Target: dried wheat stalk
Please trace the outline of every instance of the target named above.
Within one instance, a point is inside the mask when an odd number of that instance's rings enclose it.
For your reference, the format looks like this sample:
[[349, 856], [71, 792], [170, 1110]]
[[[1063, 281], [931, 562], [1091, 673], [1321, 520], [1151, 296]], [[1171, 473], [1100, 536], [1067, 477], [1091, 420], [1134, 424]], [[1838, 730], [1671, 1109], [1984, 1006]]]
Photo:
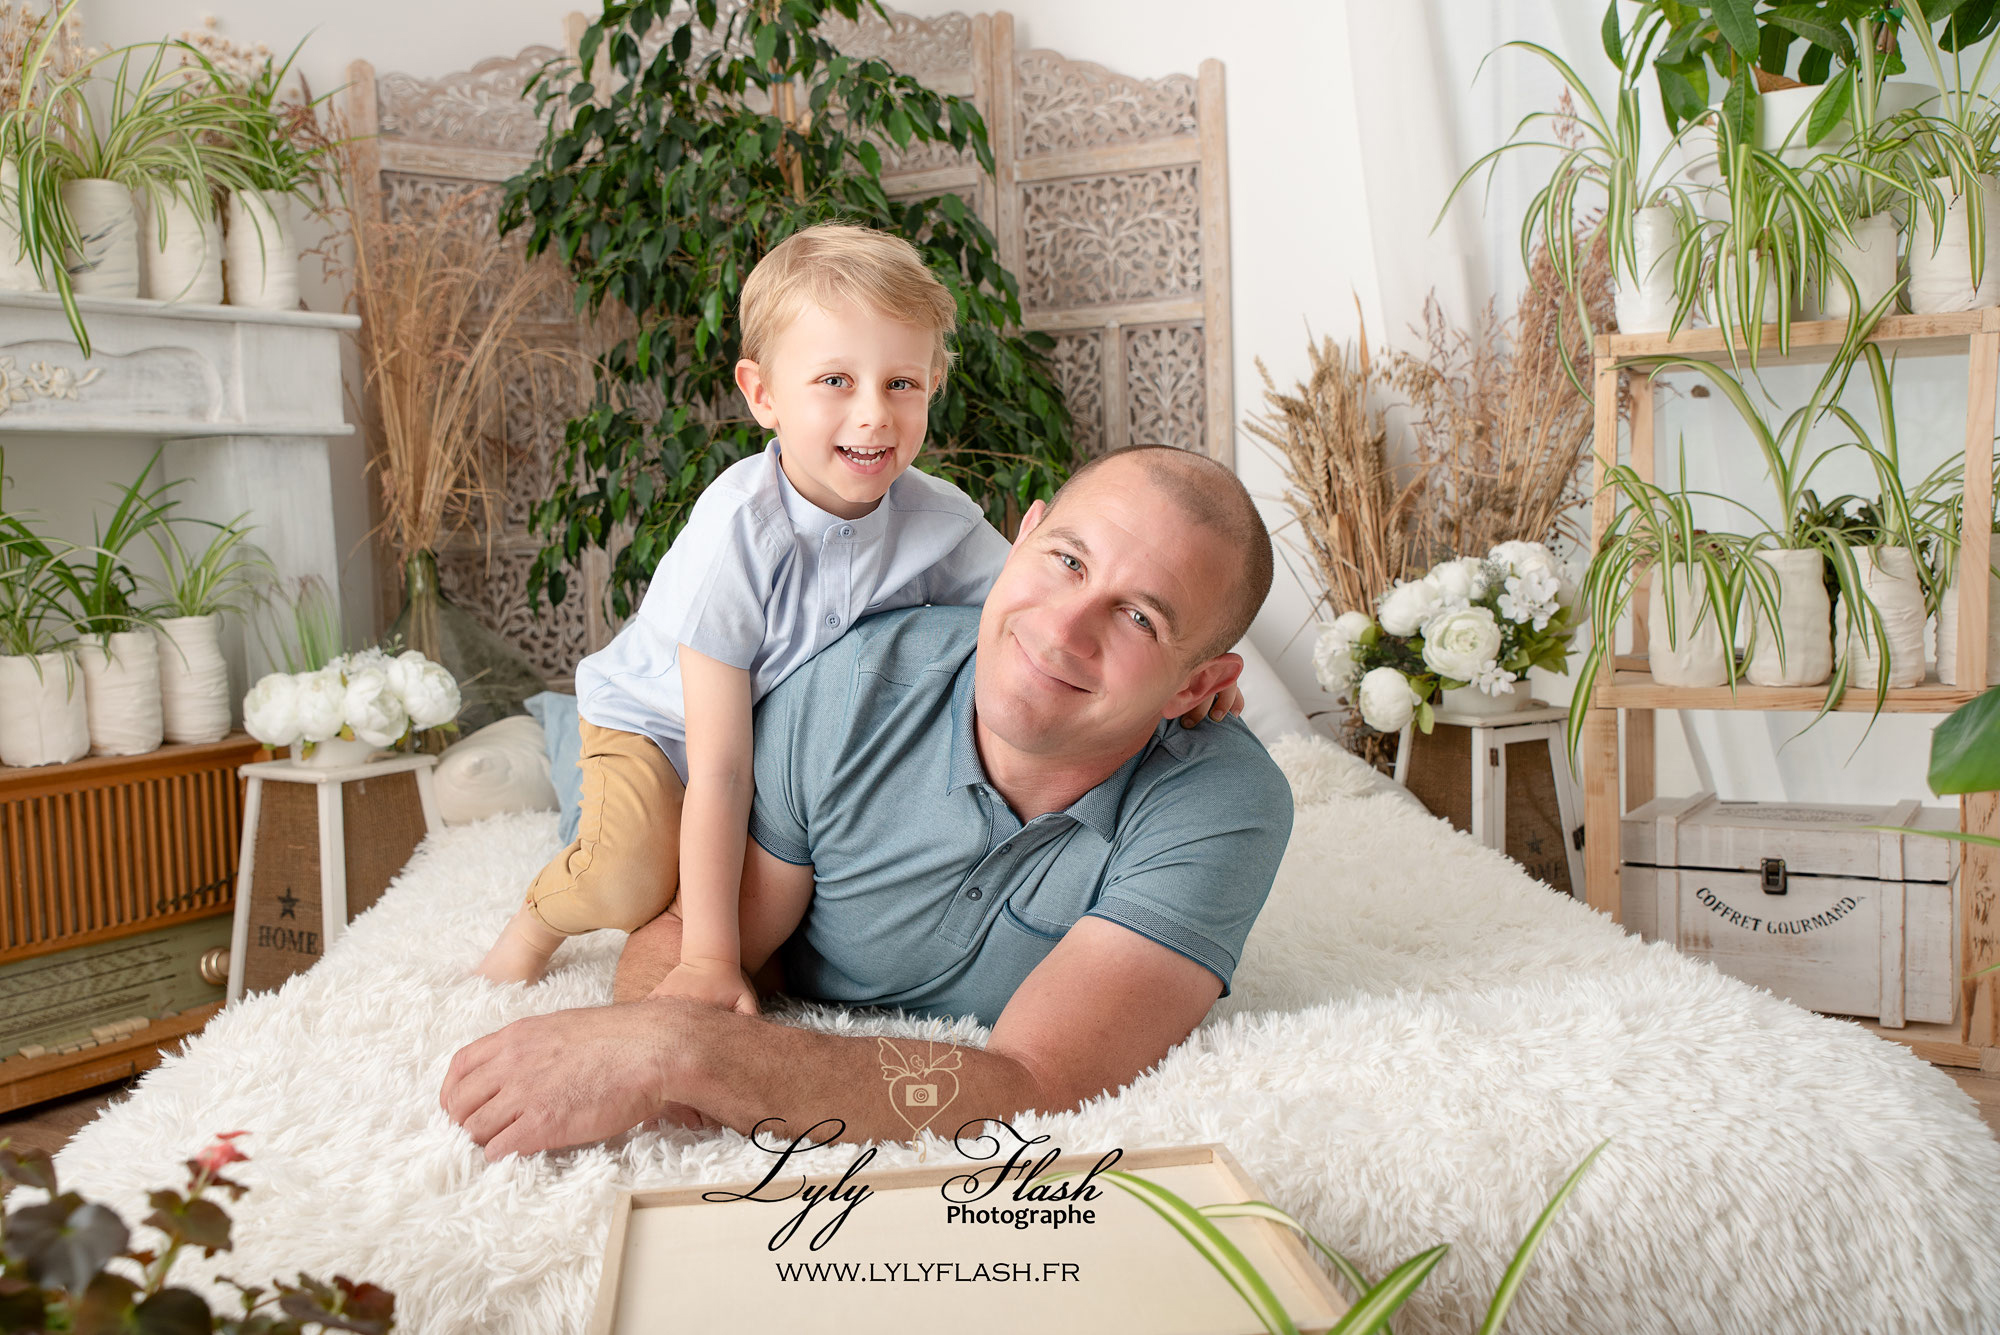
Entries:
[[[24, 103], [24, 66], [36, 45], [42, 41], [56, 10], [36, 0], [0, 0], [0, 111], [11, 111]], [[97, 53], [82, 44], [80, 19], [72, 12], [64, 21], [49, 46], [45, 60], [37, 76], [35, 88], [26, 90], [25, 101], [32, 106], [58, 83], [80, 71]]]

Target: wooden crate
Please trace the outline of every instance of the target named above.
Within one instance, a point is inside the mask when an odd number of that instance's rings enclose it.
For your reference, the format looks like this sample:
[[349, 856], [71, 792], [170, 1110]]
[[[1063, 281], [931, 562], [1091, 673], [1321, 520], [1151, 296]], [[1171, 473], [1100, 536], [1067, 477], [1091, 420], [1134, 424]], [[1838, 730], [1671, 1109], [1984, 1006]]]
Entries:
[[[57, 987], [65, 1014], [75, 1015], [74, 1050], [36, 1043], [27, 1056], [0, 1052], [0, 1110], [132, 1075], [158, 1061], [158, 1045], [197, 1029], [214, 1006], [185, 1007], [188, 988], [172, 989], [182, 1005], [169, 1015], [133, 1015], [133, 990], [116, 971], [67, 964], [102, 955], [101, 946], [134, 938], [157, 939], [162, 930], [231, 914], [243, 811], [238, 768], [264, 754], [260, 744], [240, 732], [215, 743], [167, 746], [143, 756], [89, 758], [64, 765], [27, 768], [0, 767], [0, 966], [16, 984], [29, 972], [42, 992]], [[109, 1038], [92, 1033], [109, 1025], [127, 1026]], [[166, 995], [152, 978], [149, 996]], [[34, 971], [10, 967], [37, 961]]]
[[1625, 925], [1649, 940], [1665, 940], [1729, 973], [1816, 1011], [1875, 1018], [1887, 1026], [1951, 1020], [1957, 987], [1956, 846], [1937, 839], [1866, 829], [1872, 825], [1941, 830], [1957, 829], [1957, 812], [1906, 802], [1893, 807], [1720, 802], [1711, 793], [1682, 799], [1657, 799], [1628, 814], [1623, 823], [1622, 899]]

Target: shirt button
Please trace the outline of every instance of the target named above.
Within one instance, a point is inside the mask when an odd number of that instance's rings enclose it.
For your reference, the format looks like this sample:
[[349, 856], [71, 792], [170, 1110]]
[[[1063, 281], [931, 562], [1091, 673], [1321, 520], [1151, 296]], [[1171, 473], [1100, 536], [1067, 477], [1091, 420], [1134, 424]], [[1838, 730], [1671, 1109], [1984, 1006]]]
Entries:
[[851, 525], [842, 525], [839, 530], [840, 536], [844, 538], [852, 538], [854, 531]]
[[970, 901], [979, 901], [982, 897], [982, 890], [976, 886], [969, 889], [966, 896]]
[[833, 628], [837, 628], [840, 624], [840, 618], [838, 614], [829, 612], [825, 618], [827, 626]]

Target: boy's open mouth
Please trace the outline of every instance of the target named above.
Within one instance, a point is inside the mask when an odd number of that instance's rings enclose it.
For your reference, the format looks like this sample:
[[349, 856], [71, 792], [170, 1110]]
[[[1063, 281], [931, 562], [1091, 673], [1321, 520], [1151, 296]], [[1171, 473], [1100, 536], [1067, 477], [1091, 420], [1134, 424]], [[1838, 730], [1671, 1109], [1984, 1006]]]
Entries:
[[873, 449], [860, 449], [852, 447], [836, 446], [836, 453], [852, 466], [867, 471], [882, 464], [893, 452], [887, 447]]

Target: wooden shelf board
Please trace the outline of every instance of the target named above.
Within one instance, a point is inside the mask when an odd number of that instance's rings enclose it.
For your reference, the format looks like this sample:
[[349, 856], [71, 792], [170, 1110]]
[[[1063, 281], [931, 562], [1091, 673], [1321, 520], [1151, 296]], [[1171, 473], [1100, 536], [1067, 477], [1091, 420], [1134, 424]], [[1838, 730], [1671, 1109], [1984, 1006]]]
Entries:
[[0, 1059], [0, 1111], [6, 1111], [123, 1079], [158, 1066], [164, 1047], [204, 1027], [223, 1004], [217, 1001], [156, 1021], [130, 1035], [71, 1053]]
[[200, 769], [215, 758], [241, 752], [246, 764], [266, 749], [245, 732], [237, 730], [217, 741], [204, 743], [164, 744], [152, 751], [137, 755], [107, 756], [90, 755], [64, 764], [27, 767], [0, 766], [0, 794], [20, 788], [54, 789], [96, 784], [125, 772], [161, 773], [183, 764]]
[[1981, 1047], [1963, 1042], [1958, 1024], [1911, 1023], [1901, 1028], [1888, 1028], [1868, 1019], [1857, 1019], [1858, 1023], [1878, 1037], [1904, 1044], [1917, 1056], [1935, 1065], [2000, 1073], [2000, 1049]]
[[[1970, 335], [2000, 330], [2000, 306], [1958, 313], [1884, 316], [1869, 340], [1905, 356], [1964, 355]], [[1593, 349], [1600, 362], [1659, 356], [1683, 356], [1727, 365], [1731, 357], [1722, 329], [1684, 329], [1677, 334], [1610, 334], [1597, 336]], [[1793, 322], [1789, 354], [1778, 353], [1778, 325], [1761, 326], [1757, 356], [1758, 366], [1828, 362], [1845, 340], [1845, 321]], [[1734, 336], [1738, 360], [1748, 360], [1750, 339], [1744, 333]]]
[[[1599, 698], [1604, 706], [1628, 709], [1739, 710], [1818, 712], [1826, 695], [1824, 687], [1760, 687], [1741, 682], [1735, 687], [1688, 688], [1657, 685], [1647, 671], [1617, 670]], [[1920, 686], [1891, 690], [1881, 708], [1884, 713], [1938, 714], [1951, 712], [1983, 692], [1974, 688], [1944, 685], [1931, 676]], [[1877, 706], [1873, 689], [1849, 687], [1835, 707], [1840, 712], [1872, 712]]]

